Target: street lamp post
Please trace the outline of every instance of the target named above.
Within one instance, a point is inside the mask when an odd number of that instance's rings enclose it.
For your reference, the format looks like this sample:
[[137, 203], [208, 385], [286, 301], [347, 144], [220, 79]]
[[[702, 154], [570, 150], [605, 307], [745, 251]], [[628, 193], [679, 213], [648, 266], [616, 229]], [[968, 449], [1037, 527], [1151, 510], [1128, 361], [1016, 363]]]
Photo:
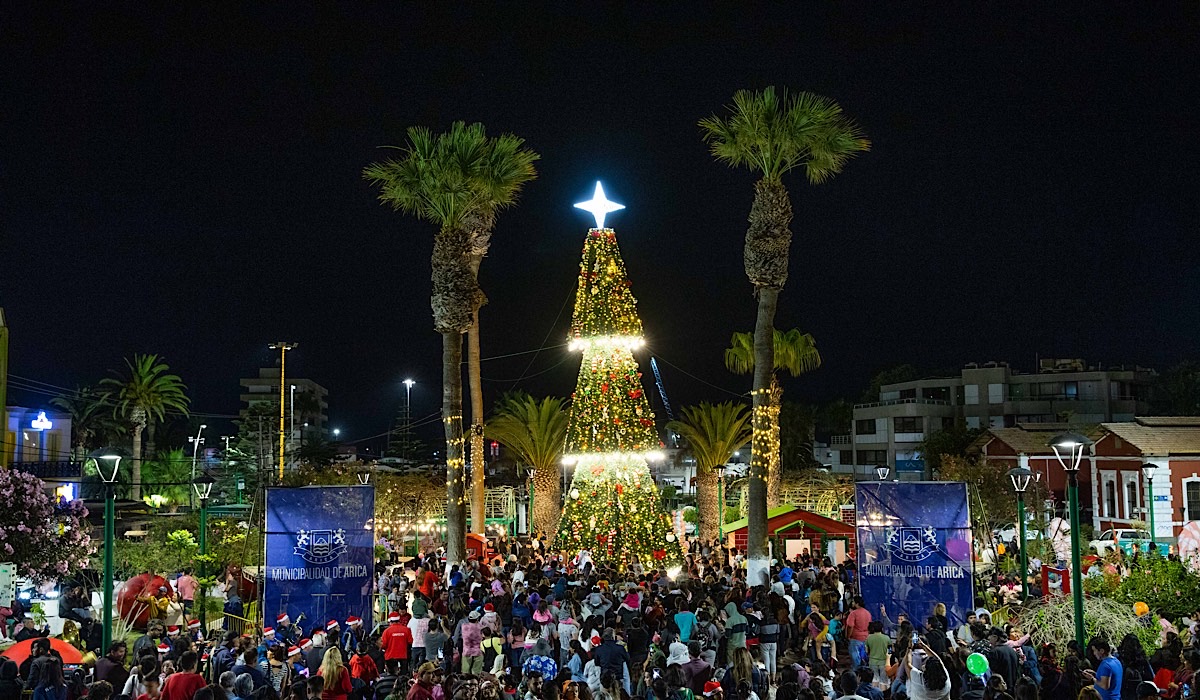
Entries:
[[403, 382], [406, 388], [405, 417], [405, 427], [404, 440], [402, 444], [402, 457], [409, 460], [411, 457], [411, 390], [416, 381], [410, 378], [406, 378]]
[[115, 484], [121, 459], [124, 455], [119, 449], [107, 448], [95, 452], [90, 455], [104, 484], [105, 509], [104, 514], [104, 565], [102, 632], [102, 649], [107, 651], [112, 641], [114, 592], [113, 588], [114, 564], [113, 560], [115, 537]]
[[[195, 437], [189, 436], [188, 442], [193, 444], [193, 453], [191, 469], [191, 477], [194, 481], [196, 477], [196, 472], [198, 457], [198, 452], [201, 446], [205, 441], [202, 435], [207, 426], [201, 423]], [[194, 507], [194, 503], [189, 503], [189, 506]], [[228, 449], [228, 443], [226, 439], [226, 449]]]
[[879, 481], [886, 481], [890, 471], [890, 467], [886, 465], [877, 465], [875, 468], [876, 474]]
[[725, 508], [723, 492], [725, 465], [718, 465], [712, 468], [718, 480], [718, 526], [719, 540], [724, 547], [724, 535], [723, 531]]
[[[199, 547], [201, 559], [198, 569], [199, 578], [204, 579], [207, 574], [205, 564], [205, 558], [207, 554], [207, 504], [216, 479], [205, 473], [193, 480], [192, 484], [196, 495], [199, 501]], [[200, 590], [199, 617], [202, 631], [207, 631], [206, 607], [207, 599], [207, 589], [202, 586]]]
[[359, 484], [365, 486], [370, 483], [371, 471], [369, 467], [365, 466], [357, 470], [356, 475]]
[[1071, 589], [1074, 606], [1075, 637], [1079, 648], [1084, 648], [1085, 637], [1082, 580], [1079, 534], [1080, 530], [1077, 474], [1083, 454], [1094, 442], [1088, 438], [1078, 433], [1068, 432], [1057, 436], [1049, 442], [1058, 461], [1068, 475], [1068, 503], [1072, 554]]
[[1149, 512], [1149, 525], [1151, 540], [1151, 553], [1157, 553], [1157, 549], [1155, 525], [1154, 500], [1153, 483], [1154, 470], [1158, 468], [1158, 465], [1153, 463], [1146, 463], [1141, 467], [1144, 478], [1147, 480], [1147, 508]]
[[1026, 547], [1028, 542], [1026, 534], [1026, 523], [1024, 501], [1024, 494], [1033, 477], [1032, 471], [1026, 467], [1020, 467], [1009, 470], [1008, 474], [1017, 495], [1018, 517], [1018, 529], [1022, 591], [1022, 601], [1029, 597], [1028, 586], [1028, 580], [1029, 576]]

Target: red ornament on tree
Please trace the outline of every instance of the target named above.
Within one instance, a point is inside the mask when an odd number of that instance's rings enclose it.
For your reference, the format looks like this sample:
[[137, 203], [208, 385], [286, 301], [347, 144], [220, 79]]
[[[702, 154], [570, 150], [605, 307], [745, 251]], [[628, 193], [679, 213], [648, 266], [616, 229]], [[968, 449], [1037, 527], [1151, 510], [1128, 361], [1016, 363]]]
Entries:
[[624, 493], [624, 488], [623, 484], [619, 483], [618, 483], [615, 488], [616, 488], [616, 492], [620, 495]]
[[660, 560], [664, 559], [666, 554], [665, 549], [653, 550], [653, 556], [656, 560]]

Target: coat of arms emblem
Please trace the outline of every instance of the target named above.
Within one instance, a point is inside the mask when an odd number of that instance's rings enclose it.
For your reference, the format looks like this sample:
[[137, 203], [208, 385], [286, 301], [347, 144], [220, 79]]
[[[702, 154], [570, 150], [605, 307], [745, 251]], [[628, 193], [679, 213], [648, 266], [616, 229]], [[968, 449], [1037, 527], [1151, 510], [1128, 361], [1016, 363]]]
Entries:
[[327, 564], [334, 560], [348, 550], [345, 541], [345, 529], [339, 529], [335, 530], [327, 529], [321, 530], [299, 530], [297, 537], [297, 543], [294, 549], [294, 554], [301, 556], [306, 562], [319, 565]]
[[932, 526], [912, 527], [888, 528], [886, 535], [885, 546], [894, 558], [907, 562], [913, 563], [921, 561], [937, 551], [938, 547], [936, 531]]

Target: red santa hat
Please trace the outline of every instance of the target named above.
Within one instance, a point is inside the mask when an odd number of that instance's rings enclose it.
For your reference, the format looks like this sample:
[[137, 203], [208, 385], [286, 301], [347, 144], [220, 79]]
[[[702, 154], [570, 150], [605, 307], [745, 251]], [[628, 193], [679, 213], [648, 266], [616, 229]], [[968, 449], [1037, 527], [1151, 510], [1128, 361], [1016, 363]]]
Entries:
[[400, 622], [400, 614], [395, 611], [391, 611], [388, 616], [388, 623], [396, 623]]
[[346, 622], [347, 622], [348, 626], [354, 627], [361, 626], [362, 622], [361, 618], [354, 616], [349, 616]]
[[593, 635], [590, 641], [593, 646], [597, 646], [601, 645], [602, 641], [601, 637], [598, 635]]
[[199, 619], [194, 619], [189, 621], [187, 626], [189, 630], [193, 630], [200, 629], [201, 624]]
[[263, 637], [266, 638], [273, 637], [275, 633], [274, 627], [263, 627]]
[[336, 620], [332, 619], [326, 623], [326, 630], [331, 631], [339, 628], [339, 624]]
[[158, 653], [162, 654], [166, 654], [171, 652], [171, 647], [167, 643], [163, 642], [157, 646]]
[[277, 625], [285, 625], [289, 623], [290, 617], [286, 612], [281, 614], [277, 615]]
[[491, 613], [495, 611], [495, 606], [491, 603], [487, 603], [483, 606], [483, 610], [488, 613]]
[[307, 650], [312, 648], [313, 644], [312, 640], [308, 638], [304, 638], [300, 640], [299, 647], [303, 650]]
[[173, 625], [168, 627], [167, 631], [168, 635], [173, 636], [177, 636], [181, 630], [177, 625]]
[[296, 646], [290, 646], [288, 650], [288, 657], [297, 656], [300, 654], [300, 649]]

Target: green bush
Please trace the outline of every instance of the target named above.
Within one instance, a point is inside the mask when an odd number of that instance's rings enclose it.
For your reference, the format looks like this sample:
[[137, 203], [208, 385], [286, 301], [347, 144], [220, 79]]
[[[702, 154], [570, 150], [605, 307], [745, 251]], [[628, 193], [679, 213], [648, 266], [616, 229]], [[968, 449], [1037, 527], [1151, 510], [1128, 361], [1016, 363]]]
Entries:
[[[1085, 635], [1087, 640], [1097, 636], [1104, 637], [1115, 647], [1129, 633], [1135, 634], [1149, 655], [1157, 648], [1160, 631], [1157, 625], [1148, 625], [1134, 614], [1131, 606], [1115, 600], [1103, 598], [1087, 598], [1084, 602]], [[1046, 597], [1020, 613], [1020, 627], [1031, 635], [1033, 642], [1037, 645], [1052, 643], [1063, 649], [1068, 642], [1074, 639], [1074, 614], [1072, 598], [1067, 596]]]
[[1131, 573], [1122, 579], [1112, 596], [1115, 600], [1131, 608], [1136, 602], [1145, 602], [1153, 612], [1162, 612], [1174, 620], [1190, 614], [1200, 608], [1200, 577], [1190, 571], [1183, 563], [1160, 557], [1141, 557], [1137, 564], [1131, 564]]

